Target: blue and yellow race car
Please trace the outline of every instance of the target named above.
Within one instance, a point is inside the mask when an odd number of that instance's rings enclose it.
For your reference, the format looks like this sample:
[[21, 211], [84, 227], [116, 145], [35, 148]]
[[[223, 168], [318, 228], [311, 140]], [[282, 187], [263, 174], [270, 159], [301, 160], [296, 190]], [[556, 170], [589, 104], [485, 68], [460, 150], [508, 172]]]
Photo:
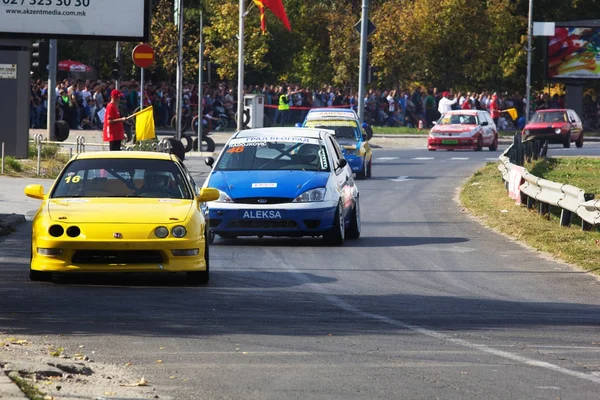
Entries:
[[362, 125], [356, 113], [350, 109], [315, 108], [309, 111], [301, 127], [312, 128], [330, 129], [335, 132], [335, 137], [337, 141], [342, 148], [344, 156], [348, 162], [357, 179], [365, 179], [372, 176], [372, 151], [368, 142], [370, 138], [364, 130]]

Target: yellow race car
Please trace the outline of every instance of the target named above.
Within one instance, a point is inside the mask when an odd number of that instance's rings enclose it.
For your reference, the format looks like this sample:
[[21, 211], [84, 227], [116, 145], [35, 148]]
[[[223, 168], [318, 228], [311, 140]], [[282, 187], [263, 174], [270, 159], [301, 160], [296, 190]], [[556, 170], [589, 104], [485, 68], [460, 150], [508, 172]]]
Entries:
[[174, 155], [154, 152], [99, 152], [78, 154], [71, 159], [62, 171], [46, 195], [41, 185], [28, 185], [25, 189], [26, 196], [43, 201], [33, 220], [32, 231], [30, 279], [34, 281], [50, 281], [53, 273], [86, 272], [186, 272], [188, 283], [205, 284], [209, 279], [208, 225], [201, 208], [201, 203], [217, 200], [220, 194], [216, 189], [198, 187], [183, 164]]

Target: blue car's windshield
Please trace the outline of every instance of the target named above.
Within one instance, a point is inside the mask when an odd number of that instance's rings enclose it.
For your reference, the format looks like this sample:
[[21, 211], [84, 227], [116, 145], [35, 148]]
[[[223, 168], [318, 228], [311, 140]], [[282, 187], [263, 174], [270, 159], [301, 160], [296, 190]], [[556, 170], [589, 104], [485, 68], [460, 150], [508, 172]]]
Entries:
[[244, 139], [232, 139], [224, 149], [215, 170], [233, 171], [250, 170], [293, 170], [316, 171], [330, 171], [326, 148], [316, 139], [292, 138], [288, 141], [283, 138], [276, 140], [251, 140]]
[[314, 128], [329, 129], [335, 132], [335, 137], [339, 139], [352, 139], [356, 140], [361, 137], [360, 131], [355, 121], [347, 120], [307, 120], [304, 126], [310, 128]]

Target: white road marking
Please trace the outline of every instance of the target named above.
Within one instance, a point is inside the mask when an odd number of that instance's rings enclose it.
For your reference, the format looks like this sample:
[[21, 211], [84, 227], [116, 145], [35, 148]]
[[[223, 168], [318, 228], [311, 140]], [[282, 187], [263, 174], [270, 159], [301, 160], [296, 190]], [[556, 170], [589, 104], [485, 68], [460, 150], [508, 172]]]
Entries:
[[413, 180], [407, 176], [400, 176], [400, 177], [393, 179], [389, 179], [390, 181], [397, 182], [401, 182], [411, 180]]
[[432, 157], [414, 157], [416, 158], [412, 158], [412, 160], [433, 160], [436, 158]]
[[376, 159], [376, 160], [385, 161], [387, 161], [399, 159], [399, 157], [379, 157], [377, 158]]
[[469, 160], [469, 157], [454, 157], [452, 158], [450, 159], [452, 160]]
[[471, 342], [467, 340], [456, 338], [440, 332], [407, 323], [379, 314], [364, 311], [352, 305], [338, 296], [332, 294], [322, 285], [312, 281], [308, 276], [300, 273], [293, 265], [286, 261], [284, 257], [276, 257], [279, 255], [273, 253], [281, 264], [286, 266], [286, 268], [295, 272], [298, 279], [310, 284], [315, 290], [319, 292], [330, 302], [341, 309], [358, 315], [363, 317], [372, 319], [426, 336], [458, 345], [462, 347], [477, 351], [509, 360], [525, 365], [549, 370], [580, 379], [590, 381], [600, 385], [600, 376], [594, 375], [572, 370], [550, 363], [533, 359], [515, 354], [488, 346]]

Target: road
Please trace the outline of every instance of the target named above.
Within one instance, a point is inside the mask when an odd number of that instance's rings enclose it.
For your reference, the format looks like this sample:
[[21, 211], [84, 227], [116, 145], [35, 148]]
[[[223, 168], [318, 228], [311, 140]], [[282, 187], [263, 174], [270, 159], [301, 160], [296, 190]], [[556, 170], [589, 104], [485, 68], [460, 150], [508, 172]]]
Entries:
[[[121, 365], [127, 362], [171, 399], [597, 399], [600, 388], [600, 281], [589, 274], [543, 256], [485, 228], [467, 215], [455, 201], [458, 186], [488, 159], [497, 159], [498, 152], [429, 152], [419, 149], [376, 149], [372, 180], [359, 181], [363, 222], [362, 237], [341, 247], [328, 247], [315, 239], [265, 239], [216, 240], [211, 250], [211, 283], [205, 287], [185, 287], [182, 276], [147, 276], [131, 275], [63, 277], [56, 283], [34, 283], [27, 281], [30, 225], [25, 223], [18, 231], [0, 242], [0, 331], [12, 331], [24, 336], [60, 337], [65, 346], [94, 348], [97, 360]], [[582, 150], [551, 148], [561, 155], [600, 154], [600, 143], [588, 144]], [[196, 158], [185, 162], [200, 183], [209, 170]], [[30, 203], [15, 203], [15, 207], [30, 207]]]

